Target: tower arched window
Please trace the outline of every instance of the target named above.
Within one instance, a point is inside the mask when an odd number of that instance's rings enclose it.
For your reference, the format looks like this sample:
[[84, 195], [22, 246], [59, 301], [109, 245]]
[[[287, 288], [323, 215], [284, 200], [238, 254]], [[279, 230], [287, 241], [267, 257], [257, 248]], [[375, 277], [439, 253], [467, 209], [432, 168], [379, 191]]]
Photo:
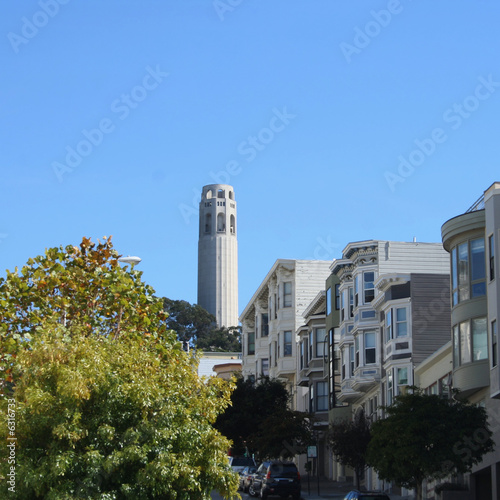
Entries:
[[231, 191], [229, 191], [229, 199], [233, 200], [234, 199], [233, 194], [233, 192]]
[[205, 219], [205, 233], [209, 233], [211, 232], [212, 220], [212, 215], [209, 213], [207, 213]]
[[235, 221], [235, 216], [232, 214], [230, 217], [230, 232], [231, 234], [235, 234], [236, 230]]
[[225, 193], [223, 189], [219, 189], [217, 193], [217, 197], [220, 198], [225, 198]]
[[213, 195], [212, 190], [208, 190], [206, 194], [206, 199], [211, 199]]
[[221, 213], [220, 212], [217, 216], [217, 231], [220, 232], [225, 232], [225, 214]]

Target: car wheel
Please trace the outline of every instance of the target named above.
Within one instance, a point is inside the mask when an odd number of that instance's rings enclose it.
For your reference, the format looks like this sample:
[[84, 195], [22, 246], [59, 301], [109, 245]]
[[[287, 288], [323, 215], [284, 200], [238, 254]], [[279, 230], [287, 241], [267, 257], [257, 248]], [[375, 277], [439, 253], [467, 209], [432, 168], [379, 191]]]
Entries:
[[257, 495], [257, 493], [254, 488], [252, 484], [250, 485], [249, 485], [248, 489], [248, 493], [252, 496], [256, 497]]

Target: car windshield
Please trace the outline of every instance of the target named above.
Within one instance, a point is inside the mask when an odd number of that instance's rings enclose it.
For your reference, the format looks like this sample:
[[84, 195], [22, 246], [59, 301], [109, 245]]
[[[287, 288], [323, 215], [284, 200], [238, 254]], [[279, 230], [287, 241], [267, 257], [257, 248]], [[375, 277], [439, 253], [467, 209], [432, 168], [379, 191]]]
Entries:
[[272, 465], [271, 466], [271, 473], [273, 476], [282, 475], [289, 476], [293, 476], [297, 475], [297, 469], [295, 465], [293, 464], [274, 464]]
[[231, 466], [243, 466], [254, 465], [254, 462], [252, 458], [248, 457], [234, 457], [231, 462]]

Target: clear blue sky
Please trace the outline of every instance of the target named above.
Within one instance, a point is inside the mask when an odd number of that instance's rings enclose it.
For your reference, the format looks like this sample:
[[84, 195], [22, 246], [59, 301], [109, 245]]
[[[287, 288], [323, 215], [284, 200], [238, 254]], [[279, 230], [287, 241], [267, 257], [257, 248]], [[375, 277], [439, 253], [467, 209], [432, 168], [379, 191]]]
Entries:
[[233, 185], [238, 204], [240, 312], [277, 258], [337, 258], [348, 242], [369, 239], [440, 241], [441, 224], [466, 210], [492, 182], [500, 180], [500, 3], [492, 1], [436, 0], [215, 0], [27, 0], [1, 2], [0, 152], [0, 276], [51, 246], [78, 244], [84, 235], [95, 239], [111, 234], [118, 252], [142, 257], [143, 278], [162, 296], [196, 302], [198, 228], [196, 210], [202, 186], [219, 180]]

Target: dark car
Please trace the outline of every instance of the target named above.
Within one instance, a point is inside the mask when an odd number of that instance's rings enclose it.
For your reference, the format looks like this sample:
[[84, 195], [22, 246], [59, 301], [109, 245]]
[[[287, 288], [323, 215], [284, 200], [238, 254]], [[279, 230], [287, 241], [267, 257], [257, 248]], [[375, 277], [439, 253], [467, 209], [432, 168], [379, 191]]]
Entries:
[[249, 486], [249, 491], [250, 495], [255, 496], [260, 495], [260, 498], [266, 499], [269, 496], [279, 496], [283, 498], [289, 498], [290, 496], [295, 500], [300, 500], [301, 490], [300, 476], [297, 467], [293, 462], [272, 461], [270, 462], [263, 462], [259, 467], [253, 477]]
[[353, 490], [347, 494], [344, 498], [344, 500], [390, 500], [389, 496], [384, 493], [380, 492], [361, 492], [357, 490]]
[[257, 466], [246, 466], [240, 474], [240, 482], [239, 487], [242, 491], [247, 492], [250, 484], [253, 478], [253, 477], [257, 470]]

